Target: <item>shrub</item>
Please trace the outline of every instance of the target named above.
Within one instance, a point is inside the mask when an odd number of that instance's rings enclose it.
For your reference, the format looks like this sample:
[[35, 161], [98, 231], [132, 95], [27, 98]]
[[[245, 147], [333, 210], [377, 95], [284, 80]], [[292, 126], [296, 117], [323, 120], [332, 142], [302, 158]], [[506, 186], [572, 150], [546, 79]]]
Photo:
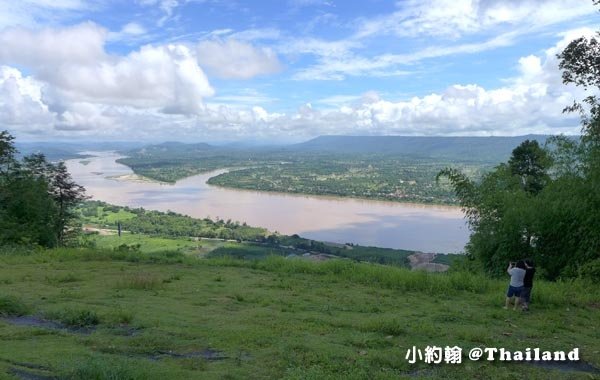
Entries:
[[588, 262], [581, 267], [579, 272], [579, 276], [584, 279], [588, 279], [593, 282], [600, 283], [600, 258], [593, 260]]
[[79, 309], [66, 309], [64, 310], [48, 312], [45, 315], [47, 318], [58, 321], [69, 327], [89, 327], [97, 325], [100, 323], [100, 319], [95, 311], [91, 310]]
[[28, 314], [29, 308], [20, 300], [16, 297], [12, 296], [2, 296], [0, 299], [0, 316], [20, 316]]

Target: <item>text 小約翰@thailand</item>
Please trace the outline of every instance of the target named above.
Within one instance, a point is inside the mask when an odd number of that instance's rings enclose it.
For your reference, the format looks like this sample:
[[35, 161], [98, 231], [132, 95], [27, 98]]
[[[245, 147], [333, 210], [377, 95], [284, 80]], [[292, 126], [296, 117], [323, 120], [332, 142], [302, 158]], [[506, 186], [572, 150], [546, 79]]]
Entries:
[[[522, 350], [512, 350], [503, 348], [491, 347], [475, 347], [468, 350], [467, 358], [472, 361], [486, 360], [488, 361], [517, 362], [542, 361], [540, 362], [568, 361], [575, 362], [580, 360], [579, 353], [579, 348], [574, 348], [569, 351], [555, 351], [543, 350], [539, 348], [526, 348]], [[451, 364], [460, 364], [463, 360], [463, 349], [457, 346], [451, 347], [427, 346], [423, 349], [414, 346], [407, 350], [405, 359], [411, 364], [422, 362], [429, 364], [438, 364], [442, 363]]]

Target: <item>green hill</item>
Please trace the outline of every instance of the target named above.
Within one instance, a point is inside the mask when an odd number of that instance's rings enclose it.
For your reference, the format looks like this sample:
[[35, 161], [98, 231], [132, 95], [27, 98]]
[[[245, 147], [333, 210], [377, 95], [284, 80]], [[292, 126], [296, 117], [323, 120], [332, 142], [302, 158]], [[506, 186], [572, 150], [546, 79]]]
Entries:
[[[506, 282], [468, 273], [429, 274], [393, 267], [339, 260], [318, 263], [275, 257], [262, 260], [200, 259], [178, 253], [149, 253], [71, 249], [43, 251], [4, 249], [0, 249], [0, 372], [2, 378], [21, 379], [359, 379], [437, 378], [588, 379], [598, 375], [600, 342], [600, 291], [590, 284], [536, 282], [530, 313], [501, 309]], [[535, 346], [550, 351], [579, 348], [582, 362], [550, 368], [527, 364], [467, 360], [466, 351], [474, 347], [501, 347], [515, 351]], [[427, 345], [463, 347], [463, 364], [409, 364], [405, 355], [414, 346], [424, 351]]]

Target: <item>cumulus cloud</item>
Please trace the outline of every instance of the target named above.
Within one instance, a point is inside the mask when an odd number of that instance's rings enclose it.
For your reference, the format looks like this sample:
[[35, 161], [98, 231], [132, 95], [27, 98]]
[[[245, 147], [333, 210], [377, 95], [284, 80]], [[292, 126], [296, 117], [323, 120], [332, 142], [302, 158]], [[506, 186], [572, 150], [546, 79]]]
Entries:
[[6, 66], [0, 66], [0, 124], [12, 126], [17, 126], [27, 129], [36, 128], [41, 125], [46, 125], [52, 122], [53, 116], [48, 110], [47, 106], [41, 101], [41, 84], [30, 77], [24, 77], [18, 69]]
[[[562, 108], [585, 96], [584, 91], [575, 87], [563, 85], [556, 56], [572, 39], [581, 35], [592, 35], [593, 31], [589, 29], [579, 29], [568, 33], [554, 46], [538, 55], [528, 55], [515, 62], [519, 75], [506, 80], [506, 85], [496, 88], [485, 88], [476, 84], [458, 84], [450, 86], [442, 91], [399, 101], [384, 100], [377, 92], [370, 92], [360, 95], [342, 95], [321, 99], [318, 103], [328, 107], [319, 108], [310, 103], [303, 104], [294, 112], [286, 114], [271, 114], [260, 111], [240, 113], [233, 109], [223, 106], [211, 109], [211, 117], [201, 116], [202, 122], [212, 128], [217, 125], [225, 131], [231, 131], [238, 135], [268, 136], [273, 134], [289, 136], [313, 136], [322, 134], [411, 135], [518, 135], [530, 133], [579, 133], [579, 116], [562, 114]], [[241, 126], [247, 122], [247, 128]]]
[[44, 101], [54, 110], [61, 111], [69, 104], [76, 102], [145, 108], [158, 108], [167, 113], [181, 113], [188, 114], [197, 113], [202, 110], [204, 98], [213, 95], [214, 91], [203, 71], [198, 65], [192, 50], [185, 45], [173, 44], [158, 46], [147, 45], [124, 56], [109, 55], [104, 46], [108, 34], [106, 30], [92, 23], [85, 23], [68, 28], [33, 30], [18, 28], [9, 29], [0, 33], [0, 61], [29, 68], [37, 79], [49, 84], [43, 94]]
[[281, 70], [281, 65], [276, 54], [272, 49], [264, 47], [257, 47], [245, 42], [238, 41], [234, 39], [229, 39], [224, 41], [218, 40], [209, 40], [201, 41], [197, 47], [197, 55], [199, 63], [216, 75], [223, 78], [249, 79], [256, 76], [275, 73]]
[[507, 86], [491, 89], [487, 89], [475, 84], [453, 85], [441, 92], [397, 102], [383, 100], [375, 93], [366, 93], [358, 104], [354, 100], [333, 110], [317, 111], [308, 105], [301, 108], [294, 118], [295, 125], [300, 126], [302, 120], [311, 121], [311, 125], [321, 124], [325, 128], [334, 129], [335, 133], [402, 134], [425, 135], [448, 134], [471, 135], [545, 133], [577, 133], [579, 129], [577, 115], [563, 115], [561, 110], [575, 99], [581, 99], [585, 94], [582, 89], [563, 85], [556, 55], [572, 40], [580, 35], [592, 36], [594, 32], [590, 29], [579, 29], [565, 33], [559, 42], [539, 56], [531, 55], [520, 58], [518, 62], [519, 75], [507, 81]]
[[[15, 68], [4, 66], [0, 69], [0, 122], [26, 132], [45, 125], [56, 133], [89, 135], [106, 137], [125, 135], [129, 138], [223, 139], [251, 137], [309, 137], [322, 134], [476, 135], [579, 132], [577, 115], [562, 115], [562, 108], [583, 96], [582, 90], [562, 85], [556, 55], [570, 40], [581, 35], [593, 35], [592, 29], [581, 29], [566, 33], [556, 45], [540, 54], [524, 56], [515, 62], [519, 74], [505, 81], [502, 87], [489, 88], [467, 83], [452, 85], [441, 91], [400, 101], [392, 101], [375, 92], [330, 97], [302, 105], [292, 112], [270, 112], [264, 104], [252, 103], [251, 97], [260, 98], [256, 92], [239, 93], [247, 96], [231, 106], [210, 102], [213, 90], [197, 62], [198, 52], [182, 44], [156, 46], [148, 45], [123, 56], [110, 55], [104, 48], [105, 31], [91, 23], [71, 28], [73, 32], [90, 39], [90, 43], [58, 47], [56, 57], [46, 57], [51, 48], [16, 50], [3, 33], [22, 33], [27, 44], [58, 43], [59, 35], [69, 41], [70, 33], [49, 29], [38, 31], [12, 30], [1, 33], [0, 59], [30, 68], [31, 74], [27, 76]], [[95, 57], [93, 64], [82, 51]], [[218, 49], [228, 42], [217, 41]]]
[[48, 28], [39, 30], [20, 27], [10, 28], [0, 32], [0, 60], [6, 63], [24, 65], [39, 71], [52, 71], [56, 67], [65, 63], [91, 65], [98, 61], [102, 61], [107, 59], [104, 47], [107, 31], [93, 23], [89, 22], [66, 28]]

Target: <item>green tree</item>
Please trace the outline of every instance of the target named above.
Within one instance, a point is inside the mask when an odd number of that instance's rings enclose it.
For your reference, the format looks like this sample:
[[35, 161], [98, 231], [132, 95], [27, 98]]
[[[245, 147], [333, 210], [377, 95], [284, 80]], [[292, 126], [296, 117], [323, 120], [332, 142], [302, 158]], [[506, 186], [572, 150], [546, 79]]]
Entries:
[[5, 177], [9, 174], [14, 167], [16, 163], [15, 156], [17, 152], [13, 142], [15, 138], [6, 131], [0, 131], [0, 176]]
[[0, 183], [0, 243], [35, 244], [50, 247], [65, 243], [66, 233], [73, 230], [71, 223], [76, 217], [73, 211], [74, 207], [85, 198], [84, 188], [74, 183], [63, 162], [56, 165], [47, 162], [44, 154], [35, 154], [25, 157], [20, 164], [15, 157], [17, 152], [14, 146], [14, 137], [4, 130], [0, 135]]
[[[586, 90], [596, 90], [600, 89], [600, 41], [593, 37], [591, 38], [581, 37], [569, 43], [569, 45], [557, 56], [560, 60], [559, 67], [562, 71], [563, 84], [573, 84], [582, 87]], [[597, 144], [600, 143], [600, 103], [597, 95], [593, 94], [588, 96], [579, 102], [575, 101], [572, 105], [565, 108], [564, 112], [579, 112], [582, 118], [583, 134], [586, 139]], [[600, 31], [596, 33], [600, 39]], [[596, 1], [595, 4], [600, 4], [600, 1]]]
[[519, 178], [522, 189], [531, 194], [537, 194], [550, 182], [550, 177], [548, 174], [548, 170], [551, 165], [551, 161], [550, 156], [547, 151], [541, 148], [536, 140], [526, 140], [516, 148], [513, 151], [508, 163], [512, 175], [516, 175]]
[[27, 244], [36, 244], [52, 248], [58, 244], [58, 239], [54, 227], [56, 222], [57, 210], [56, 204], [49, 194], [48, 189], [48, 183], [42, 179], [23, 175], [13, 176], [3, 184], [0, 201], [0, 243]]
[[600, 170], [600, 100], [597, 95], [600, 89], [600, 39], [583, 37], [573, 41], [558, 55], [564, 83], [583, 87], [593, 94], [565, 108], [565, 112], [580, 112], [582, 119], [582, 135], [580, 139], [557, 136], [550, 139], [546, 148], [541, 148], [536, 142], [526, 141], [514, 150], [508, 163], [500, 165], [484, 176], [480, 182], [474, 183], [456, 169], [446, 169], [437, 176], [449, 179], [467, 215], [472, 232], [466, 251], [490, 273], [502, 273], [507, 261], [532, 256], [538, 263], [541, 274], [548, 278], [569, 277], [593, 275], [600, 266]]
[[58, 164], [53, 166], [50, 181], [50, 193], [55, 201], [58, 210], [55, 227], [59, 243], [63, 245], [66, 241], [67, 233], [71, 222], [75, 220], [77, 216], [73, 209], [81, 202], [87, 198], [85, 195], [85, 188], [75, 183], [63, 162], [59, 162]]

